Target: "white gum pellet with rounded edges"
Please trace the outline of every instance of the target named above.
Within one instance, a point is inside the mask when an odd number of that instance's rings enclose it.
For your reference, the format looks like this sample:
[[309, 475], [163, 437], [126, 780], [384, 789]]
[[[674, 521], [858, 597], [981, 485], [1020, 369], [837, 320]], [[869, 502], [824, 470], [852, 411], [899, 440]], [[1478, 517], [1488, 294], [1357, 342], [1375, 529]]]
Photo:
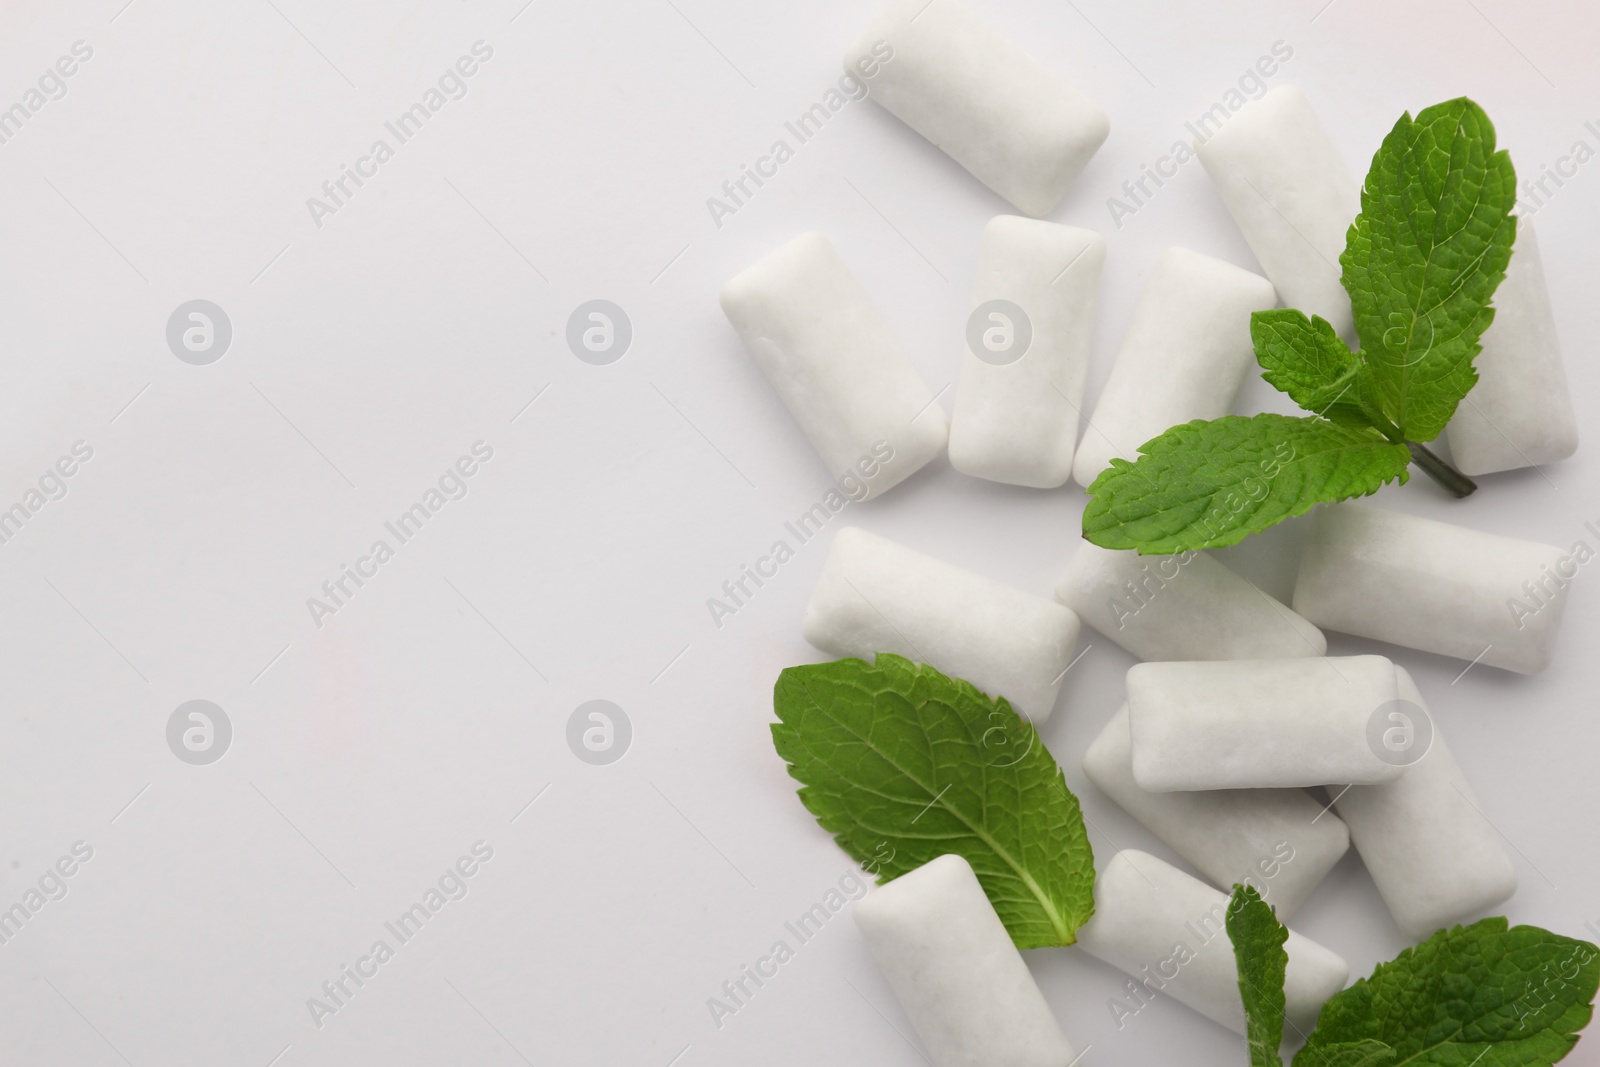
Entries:
[[1209, 137], [1196, 142], [1196, 153], [1284, 306], [1326, 318], [1341, 335], [1351, 340], [1353, 325], [1351, 302], [1340, 281], [1340, 256], [1345, 248], [1347, 231], [1360, 210], [1360, 188], [1300, 89], [1282, 85], [1243, 107]]
[[[1425, 722], [1432, 738], [1420, 759], [1408, 764], [1402, 777], [1386, 785], [1350, 787], [1339, 795], [1334, 807], [1347, 824], [1353, 842], [1401, 932], [1418, 941], [1449, 925], [1476, 919], [1514, 894], [1518, 880], [1497, 831], [1483, 814], [1474, 793], [1440, 733], [1408, 671], [1396, 667], [1400, 698], [1417, 706], [1410, 716], [1423, 722], [1396, 722], [1396, 729], [1408, 730], [1410, 741], [1418, 743], [1418, 731]], [[1344, 787], [1330, 785], [1330, 794]]]
[[1005, 697], [1019, 714], [1036, 723], [1045, 721], [1053, 709], [1065, 669], [1070, 665], [1080, 625], [1075, 614], [1065, 607], [924, 554], [858, 528], [845, 527], [836, 535], [805, 613], [802, 631], [807, 642], [832, 655], [857, 657], [870, 661], [877, 652], [888, 652], [931, 666], [950, 677], [966, 680], [991, 697]]
[[1578, 446], [1578, 427], [1564, 367], [1537, 240], [1530, 220], [1519, 217], [1514, 250], [1504, 279], [1493, 296], [1494, 321], [1481, 337], [1482, 350], [1473, 362], [1480, 379], [1458, 408], [1446, 430], [1452, 458], [1460, 472], [1472, 476], [1555, 462], [1571, 456]]
[[825, 236], [810, 231], [785, 244], [726, 283], [720, 294], [721, 307], [746, 347], [838, 482], [865, 485], [862, 500], [881, 494], [943, 452], [947, 441], [947, 423], [943, 412], [878, 313], [867, 294]]
[[966, 474], [1006, 483], [1038, 488], [1057, 488], [1070, 478], [1089, 357], [1089, 348], [1106, 242], [1092, 231], [1011, 215], [992, 218], [983, 232], [971, 299], [971, 312], [950, 427], [949, 453], [952, 466]]
[[1285, 921], [1294, 913], [1348, 849], [1351, 837], [1344, 824], [1302, 789], [1243, 789], [1155, 793], [1142, 790], [1133, 777], [1128, 708], [1125, 703], [1090, 745], [1081, 764], [1091, 782], [1218, 887], [1227, 891], [1236, 883], [1251, 884]]
[[1577, 562], [1559, 548], [1369, 506], [1346, 502], [1318, 506], [1303, 551], [1293, 599], [1293, 608], [1317, 626], [1523, 673], [1543, 671], [1553, 655], [1570, 582], [1577, 572]]
[[1113, 367], [1079, 443], [1073, 466], [1073, 479], [1085, 488], [1116, 458], [1137, 460], [1139, 447], [1176, 425], [1196, 419], [1215, 419], [1229, 413], [1247, 371], [1255, 365], [1249, 327], [1251, 312], [1274, 307], [1277, 298], [1272, 284], [1263, 277], [1223, 261], [1175, 246], [1160, 256], [1135, 312]]
[[[1078, 931], [1078, 943], [1086, 952], [1134, 977], [1136, 987], [1120, 1000], [1135, 1001], [1133, 1009], [1163, 993], [1239, 1034], [1246, 1032], [1235, 957], [1225, 926], [1229, 897], [1154, 856], [1134, 849], [1117, 852], [1095, 881], [1095, 915]], [[1286, 1017], [1294, 1027], [1309, 1033], [1323, 1004], [1346, 985], [1349, 965], [1331, 950], [1291, 930], [1285, 945], [1288, 958], [1285, 983]]]
[[1323, 656], [1327, 641], [1319, 629], [1207, 553], [1192, 550], [1171, 555], [1141, 555], [1131, 550], [1109, 550], [1082, 540], [1055, 588], [1056, 599], [1073, 610], [1083, 621], [1142, 660], [1212, 660]]
[[1025, 963], [967, 861], [958, 855], [943, 855], [875, 890], [855, 905], [853, 915], [870, 951], [936, 1067], [1067, 1067], [1076, 1057]]
[[867, 83], [869, 97], [949, 155], [975, 177], [1029, 216], [1049, 214], [1110, 132], [1106, 112], [957, 0], [880, 0], [862, 33], [844, 54], [844, 69]]
[[1378, 755], [1367, 736], [1374, 715], [1398, 699], [1393, 662], [1379, 655], [1334, 658], [1140, 663], [1129, 669], [1126, 682], [1134, 779], [1142, 788], [1153, 792], [1241, 788], [1303, 787], [1333, 782], [1366, 784], [1393, 781], [1404, 769]]

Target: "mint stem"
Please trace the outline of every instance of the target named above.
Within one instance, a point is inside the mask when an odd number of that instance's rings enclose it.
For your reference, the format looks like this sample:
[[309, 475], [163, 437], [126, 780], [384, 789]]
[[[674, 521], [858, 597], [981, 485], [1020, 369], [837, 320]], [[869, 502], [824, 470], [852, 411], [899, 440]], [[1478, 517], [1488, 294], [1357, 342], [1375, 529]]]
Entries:
[[1424, 445], [1414, 441], [1406, 441], [1416, 463], [1434, 480], [1457, 498], [1465, 498], [1477, 489], [1476, 483], [1439, 457]]

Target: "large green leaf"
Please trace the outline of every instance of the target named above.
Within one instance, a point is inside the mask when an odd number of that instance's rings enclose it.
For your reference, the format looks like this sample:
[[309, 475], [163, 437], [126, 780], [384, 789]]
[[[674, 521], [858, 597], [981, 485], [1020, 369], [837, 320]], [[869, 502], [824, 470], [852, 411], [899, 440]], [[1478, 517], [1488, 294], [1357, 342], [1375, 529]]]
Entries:
[[1067, 789], [1061, 771], [1032, 728], [1002, 699], [991, 699], [969, 684], [893, 655], [879, 654], [873, 666], [859, 659], [787, 668], [775, 686], [775, 708], [780, 721], [771, 727], [776, 748], [801, 786], [799, 798], [850, 855], [885, 882], [943, 854], [958, 854], [967, 859], [1018, 948], [1073, 944], [1077, 929], [1093, 914], [1093, 859], [1077, 798]]

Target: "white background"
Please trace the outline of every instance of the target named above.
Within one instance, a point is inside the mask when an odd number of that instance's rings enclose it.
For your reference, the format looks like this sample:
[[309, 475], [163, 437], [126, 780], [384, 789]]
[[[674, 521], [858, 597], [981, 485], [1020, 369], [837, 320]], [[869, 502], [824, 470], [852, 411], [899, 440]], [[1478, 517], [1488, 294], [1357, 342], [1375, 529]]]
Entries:
[[[94, 856], [0, 953], [0, 1064], [683, 1064], [921, 1063], [905, 1021], [848, 918], [839, 917], [719, 1030], [705, 1003], [850, 868], [802, 808], [768, 737], [771, 686], [781, 666], [817, 659], [797, 625], [826, 544], [813, 542], [719, 631], [704, 603], [827, 489], [827, 475], [718, 312], [722, 281], [804, 228], [829, 233], [935, 390], [954, 378], [980, 229], [1007, 205], [869, 101], [853, 102], [720, 229], [704, 203], [832, 84], [867, 4], [655, 0], [375, 3], [15, 0], [0, 15], [0, 106], [10, 106], [78, 39], [94, 56], [0, 153], [0, 505], [10, 506], [78, 439], [95, 455], [0, 554], [0, 907], [10, 906], [78, 839]], [[1271, 83], [1302, 85], [1356, 174], [1399, 113], [1464, 93], [1485, 105], [1524, 176], [1565, 154], [1600, 112], [1593, 53], [1600, 17], [1578, 2], [1311, 0], [1146, 5], [975, 0], [983, 13], [1109, 111], [1113, 133], [1052, 218], [1102, 231], [1109, 244], [1088, 394], [1096, 395], [1154, 259], [1172, 243], [1256, 266], [1197, 162], [1117, 229], [1105, 202], [1280, 39], [1295, 53]], [[1331, 652], [1388, 651], [1412, 670], [1515, 861], [1521, 883], [1508, 915], [1578, 937], [1600, 913], [1593, 817], [1597, 619], [1592, 593], [1579, 584], [1551, 670], [1525, 678], [1459, 662], [1334, 636]], [[1081, 490], [1028, 491], [958, 476], [941, 459], [887, 496], [838, 517], [1046, 596], [1078, 539]], [[1242, 1063], [1242, 1040], [1168, 1000], [1115, 1029], [1106, 1003], [1123, 976], [1071, 948], [1027, 957], [1085, 1064]], [[1424, 477], [1381, 493], [1382, 505], [1568, 547], [1600, 513], [1593, 451], [1544, 471], [1491, 476], [1468, 502], [1449, 501]], [[1536, 217], [1580, 418], [1594, 410], [1599, 163], [1588, 164]], [[1092, 632], [1044, 734], [1095, 826], [1098, 863], [1122, 846], [1172, 855], [1086, 783], [1077, 760], [1118, 702], [1129, 656]], [[453, 902], [319, 1030], [305, 1003], [480, 838], [495, 854]], [[495, 457], [347, 606], [315, 628], [305, 603], [480, 438]], [[1406, 945], [1352, 852], [1293, 922], [1365, 972]], [[454, 100], [319, 229], [305, 203], [480, 38], [494, 55]], [[593, 697], [617, 701], [635, 726], [631, 751], [611, 767], [580, 763], [563, 738], [571, 710]], [[593, 297], [625, 307], [636, 335], [620, 363], [585, 366], [563, 344], [568, 313]], [[221, 362], [190, 367], [166, 348], [167, 315], [196, 296], [226, 308], [235, 338]], [[166, 748], [167, 716], [193, 697], [218, 702], [236, 733], [220, 763], [189, 767]], [[1223, 556], [1286, 600], [1304, 525], [1295, 521]], [[1238, 410], [1283, 405], [1253, 381]]]

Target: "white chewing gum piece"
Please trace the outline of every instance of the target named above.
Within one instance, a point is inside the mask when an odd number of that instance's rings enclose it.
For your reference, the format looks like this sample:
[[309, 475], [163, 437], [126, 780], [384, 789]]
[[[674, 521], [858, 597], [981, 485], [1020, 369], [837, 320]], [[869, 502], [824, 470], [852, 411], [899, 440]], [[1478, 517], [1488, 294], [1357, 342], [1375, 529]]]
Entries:
[[1030, 972], [965, 858], [944, 854], [876, 889], [858, 902], [852, 912], [871, 953], [936, 1067], [1068, 1067], [1076, 1057]]
[[1055, 597], [1096, 630], [1142, 660], [1207, 660], [1280, 658], [1322, 656], [1326, 651], [1326, 639], [1318, 628], [1207, 553], [1192, 550], [1167, 556], [1141, 555], [1132, 550], [1109, 550], [1081, 540], [1055, 588]]
[[[1114, 855], [1095, 883], [1095, 914], [1078, 932], [1078, 944], [1091, 955], [1129, 974], [1153, 996], [1163, 993], [1238, 1034], [1246, 1033], [1235, 956], [1224, 926], [1229, 897], [1154, 856], [1137, 850], [1124, 850]], [[1285, 945], [1287, 957], [1285, 992], [1287, 1021], [1303, 1032], [1310, 1031], [1323, 1004], [1346, 985], [1349, 965], [1333, 951], [1291, 930]]]
[[862, 500], [882, 494], [941, 453], [947, 444], [947, 424], [944, 414], [857, 280], [824, 235], [810, 231], [785, 244], [726, 283], [720, 294], [722, 310], [837, 482], [856, 479], [867, 487]]
[[1228, 892], [1234, 883], [1252, 884], [1284, 922], [1295, 912], [1347, 850], [1351, 839], [1345, 825], [1302, 789], [1247, 789], [1154, 793], [1141, 789], [1133, 777], [1128, 708], [1122, 705], [1083, 756], [1083, 770], [1092, 783], [1195, 868], [1215, 886]]
[[1197, 155], [1262, 268], [1286, 306], [1325, 318], [1347, 341], [1353, 338], [1353, 315], [1349, 299], [1340, 282], [1340, 256], [1345, 248], [1347, 231], [1360, 209], [1359, 187], [1300, 89], [1282, 85], [1243, 107], [1208, 138], [1196, 142]]
[[1556, 462], [1570, 457], [1578, 446], [1578, 427], [1564, 367], [1537, 240], [1531, 221], [1519, 217], [1513, 253], [1505, 277], [1493, 296], [1494, 320], [1481, 338], [1482, 350], [1473, 362], [1480, 379], [1458, 408], [1446, 430], [1453, 463], [1462, 473], [1472, 476]]
[[1247, 372], [1256, 367], [1249, 329], [1251, 312], [1274, 307], [1277, 298], [1272, 284], [1263, 277], [1223, 261], [1175, 246], [1166, 250], [1158, 260], [1134, 314], [1109, 377], [1079, 443], [1072, 478], [1085, 489], [1116, 457], [1136, 461], [1139, 447], [1174, 426], [1195, 419], [1214, 419], [1229, 413]]
[[1051, 715], [1066, 668], [1071, 664], [1079, 627], [1077, 615], [1061, 605], [937, 559], [855, 527], [845, 527], [836, 535], [805, 613], [802, 632], [807, 641], [828, 654], [872, 660], [876, 653], [887, 652], [929, 665], [951, 677], [966, 680], [988, 695], [1006, 698], [1019, 714], [1038, 724]]
[[1397, 686], [1393, 665], [1385, 656], [1360, 656], [1232, 661], [1140, 663], [1129, 669], [1126, 682], [1134, 776], [1141, 788], [1154, 792], [1243, 788], [1303, 787], [1331, 782], [1366, 784], [1393, 781], [1404, 768], [1379, 756], [1368, 737], [1375, 714], [1396, 704]]
[[1320, 627], [1524, 673], [1543, 671], [1552, 658], [1575, 562], [1559, 548], [1346, 501], [1317, 507], [1303, 551], [1293, 599], [1293, 609]]
[[1109, 122], [1103, 110], [957, 0], [883, 0], [874, 9], [864, 30], [843, 56], [844, 70], [865, 82], [872, 99], [946, 153], [989, 188], [1030, 216], [1048, 215], [1108, 135]]
[[949, 453], [952, 466], [966, 474], [999, 482], [1038, 488], [1057, 488], [1070, 478], [1089, 357], [1089, 347], [1106, 245], [1104, 239], [1092, 231], [1014, 216], [997, 216], [984, 228], [973, 286], [967, 343], [962, 358], [950, 430]]
[[[1409, 739], [1419, 744], [1422, 723], [1431, 724], [1431, 740], [1420, 759], [1408, 764], [1404, 775], [1388, 785], [1351, 786], [1338, 797], [1334, 807], [1347, 823], [1352, 840], [1402, 934], [1418, 941], [1449, 925], [1475, 919], [1507, 900], [1516, 891], [1517, 877], [1499, 835], [1485, 815], [1408, 672], [1396, 666], [1400, 699], [1416, 705], [1408, 723], [1396, 721], [1395, 728], [1409, 731]], [[1342, 789], [1342, 785], [1329, 785], [1330, 794]]]

